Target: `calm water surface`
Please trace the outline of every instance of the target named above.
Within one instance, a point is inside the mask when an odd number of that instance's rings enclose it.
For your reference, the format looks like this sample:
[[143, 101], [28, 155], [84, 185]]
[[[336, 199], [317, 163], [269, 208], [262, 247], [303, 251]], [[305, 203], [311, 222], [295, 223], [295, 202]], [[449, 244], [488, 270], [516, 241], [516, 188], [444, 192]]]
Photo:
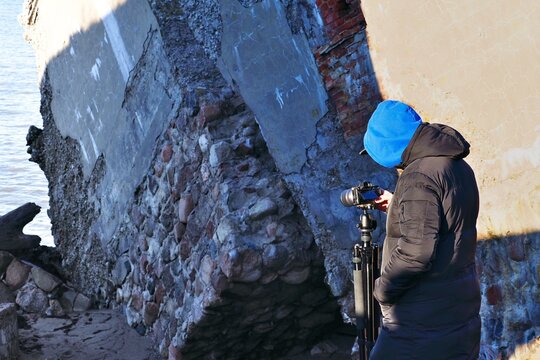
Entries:
[[24, 229], [24, 233], [39, 235], [42, 239], [41, 245], [53, 246], [53, 241], [50, 230], [50, 223], [47, 213], [48, 207], [47, 182], [44, 175], [37, 164], [28, 161], [29, 155], [26, 151], [26, 135], [30, 124], [42, 128], [42, 120], [39, 111], [40, 97], [34, 53], [31, 47], [23, 38], [23, 30], [18, 21], [18, 16], [22, 11], [23, 0], [2, 0], [0, 7], [0, 140], [0, 216], [28, 202], [33, 202], [42, 207], [41, 213]]

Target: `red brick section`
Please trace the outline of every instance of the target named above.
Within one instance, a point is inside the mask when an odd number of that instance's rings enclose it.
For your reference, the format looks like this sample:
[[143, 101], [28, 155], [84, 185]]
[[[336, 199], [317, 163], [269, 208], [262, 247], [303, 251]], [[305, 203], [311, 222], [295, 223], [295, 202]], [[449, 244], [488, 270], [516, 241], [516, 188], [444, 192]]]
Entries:
[[500, 302], [502, 301], [502, 292], [501, 288], [497, 285], [495, 284], [496, 285], [492, 285], [487, 288], [486, 293], [487, 303], [490, 305], [496, 305]]
[[317, 0], [316, 2], [322, 17], [327, 37], [330, 41], [314, 51], [315, 58], [330, 98], [335, 108], [346, 137], [355, 136], [365, 131], [370, 116], [381, 96], [373, 72], [365, 30], [366, 23], [358, 0]]

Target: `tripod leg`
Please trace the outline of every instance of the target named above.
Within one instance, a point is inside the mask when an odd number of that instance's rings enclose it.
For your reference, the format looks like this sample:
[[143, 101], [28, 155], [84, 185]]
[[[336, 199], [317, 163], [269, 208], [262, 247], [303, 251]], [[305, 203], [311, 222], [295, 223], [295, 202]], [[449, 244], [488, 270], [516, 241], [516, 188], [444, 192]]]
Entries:
[[[379, 246], [374, 246], [373, 251], [373, 259], [372, 263], [373, 265], [373, 270], [372, 289], [374, 289], [374, 285], [375, 279], [380, 276], [381, 265], [380, 260], [381, 250]], [[373, 298], [374, 307], [373, 312], [373, 331], [374, 339], [373, 337], [374, 342], [376, 341], [379, 333], [381, 313], [380, 315], [380, 308], [378, 302]]]
[[369, 354], [374, 345], [378, 332], [378, 327], [377, 306], [373, 295], [376, 264], [375, 266], [376, 257], [374, 254], [374, 249], [370, 247], [366, 249], [366, 285], [367, 295], [366, 300], [367, 304], [366, 331], [367, 344], [366, 345]]
[[353, 251], [353, 278], [354, 294], [355, 312], [357, 332], [357, 340], [359, 348], [360, 358], [362, 360], [367, 360], [365, 352], [366, 339], [365, 338], [365, 327], [366, 329], [365, 316], [366, 312], [365, 305], [365, 293], [364, 289], [365, 281], [365, 274], [363, 270], [364, 266], [363, 265], [364, 256], [360, 245], [356, 244]]

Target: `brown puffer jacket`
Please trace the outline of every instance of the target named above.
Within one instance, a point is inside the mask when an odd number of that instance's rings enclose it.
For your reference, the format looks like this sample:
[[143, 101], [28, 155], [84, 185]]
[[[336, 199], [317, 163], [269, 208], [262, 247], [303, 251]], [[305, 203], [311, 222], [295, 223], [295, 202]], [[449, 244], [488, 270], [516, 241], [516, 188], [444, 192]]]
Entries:
[[381, 332], [369, 359], [375, 360], [416, 359], [428, 360], [445, 359], [476, 359], [479, 353], [480, 329], [479, 309], [481, 297], [475, 265], [476, 236], [476, 224], [479, 208], [479, 194], [473, 171], [463, 159], [469, 152], [469, 144], [456, 130], [444, 125], [423, 123], [417, 130], [402, 156], [403, 171], [398, 180], [395, 193], [388, 209], [386, 236], [383, 248], [381, 277], [376, 280], [374, 295], [381, 305], [382, 317]]

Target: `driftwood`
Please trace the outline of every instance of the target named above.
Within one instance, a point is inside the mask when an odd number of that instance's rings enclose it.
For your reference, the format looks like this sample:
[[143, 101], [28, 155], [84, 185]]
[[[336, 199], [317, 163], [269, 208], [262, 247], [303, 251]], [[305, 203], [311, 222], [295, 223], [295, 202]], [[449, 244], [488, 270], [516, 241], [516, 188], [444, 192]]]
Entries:
[[41, 208], [34, 203], [26, 203], [18, 208], [0, 217], [0, 250], [6, 250], [27, 249], [37, 247], [39, 246], [41, 239], [38, 235], [27, 235], [22, 232], [24, 226], [33, 220], [36, 215], [40, 212]]

